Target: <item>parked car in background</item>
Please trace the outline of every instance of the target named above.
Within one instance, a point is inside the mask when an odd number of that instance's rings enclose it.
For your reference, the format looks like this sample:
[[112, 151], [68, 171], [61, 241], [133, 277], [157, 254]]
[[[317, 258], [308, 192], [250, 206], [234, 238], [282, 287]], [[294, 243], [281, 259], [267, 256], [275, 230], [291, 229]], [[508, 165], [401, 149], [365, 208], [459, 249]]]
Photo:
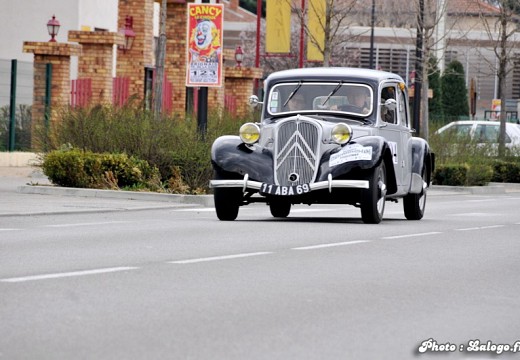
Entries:
[[260, 123], [246, 123], [240, 129], [239, 136], [223, 136], [214, 141], [210, 157], [216, 175], [209, 185], [213, 189], [217, 217], [221, 220], [235, 220], [241, 206], [256, 202], [266, 203], [274, 217], [288, 217], [292, 204], [348, 204], [360, 207], [363, 223], [378, 223], [382, 220], [386, 201], [403, 201], [405, 218], [418, 221], [424, 215], [427, 193], [434, 167], [434, 157], [427, 142], [413, 135], [409, 113], [407, 89], [403, 79], [396, 74], [374, 70], [345, 68], [304, 68], [273, 73], [264, 82], [265, 99], [262, 103], [255, 95], [249, 100], [252, 105], [262, 105]]
[[[500, 122], [498, 121], [475, 120], [471, 121], [458, 121], [452, 122], [442, 127], [435, 132], [448, 142], [457, 142], [470, 141], [475, 143], [484, 145], [485, 144], [498, 145], [500, 128]], [[507, 148], [520, 147], [520, 125], [508, 122], [506, 125], [506, 131], [505, 144]]]

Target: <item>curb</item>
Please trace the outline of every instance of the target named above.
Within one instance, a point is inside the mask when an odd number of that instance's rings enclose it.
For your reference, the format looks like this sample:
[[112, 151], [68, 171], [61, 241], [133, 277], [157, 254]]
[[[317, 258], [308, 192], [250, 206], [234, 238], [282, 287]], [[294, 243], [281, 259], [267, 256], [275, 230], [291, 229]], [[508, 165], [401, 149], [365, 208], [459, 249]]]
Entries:
[[65, 196], [89, 197], [98, 198], [110, 198], [132, 200], [169, 202], [178, 204], [193, 205], [197, 205], [207, 207], [214, 207], [213, 195], [189, 195], [167, 194], [148, 192], [139, 192], [114, 190], [87, 189], [62, 187], [26, 185], [17, 187], [17, 193], [30, 194], [52, 195]]

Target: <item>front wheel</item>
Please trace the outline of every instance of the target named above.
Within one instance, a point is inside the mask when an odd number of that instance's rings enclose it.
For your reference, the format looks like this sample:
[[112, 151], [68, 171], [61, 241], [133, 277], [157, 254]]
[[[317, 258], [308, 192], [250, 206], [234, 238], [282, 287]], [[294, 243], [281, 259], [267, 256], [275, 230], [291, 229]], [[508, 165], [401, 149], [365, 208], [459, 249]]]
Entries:
[[376, 224], [382, 221], [385, 205], [387, 188], [386, 185], [386, 170], [385, 163], [381, 161], [381, 164], [373, 169], [372, 173], [368, 176], [369, 188], [362, 190], [361, 205], [361, 213], [363, 222], [366, 223]]
[[238, 215], [240, 203], [242, 199], [242, 192], [240, 188], [214, 188], [214, 202], [217, 216], [219, 220], [224, 221], [232, 221], [236, 219]]
[[420, 194], [410, 194], [406, 195], [403, 199], [404, 212], [406, 219], [411, 220], [419, 220], [423, 218], [425, 210], [426, 200], [427, 195], [426, 173], [426, 168], [423, 168], [422, 174], [423, 184], [423, 188]]

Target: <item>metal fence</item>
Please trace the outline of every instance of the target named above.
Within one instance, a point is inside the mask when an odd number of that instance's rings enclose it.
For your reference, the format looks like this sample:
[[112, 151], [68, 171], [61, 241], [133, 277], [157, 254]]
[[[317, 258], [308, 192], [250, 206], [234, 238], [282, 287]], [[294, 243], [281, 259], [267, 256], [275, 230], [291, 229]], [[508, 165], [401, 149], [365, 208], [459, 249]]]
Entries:
[[[31, 111], [33, 100], [33, 63], [14, 60], [0, 60], [0, 151], [11, 151], [28, 150], [30, 146], [31, 120]], [[11, 113], [11, 106], [15, 110]]]

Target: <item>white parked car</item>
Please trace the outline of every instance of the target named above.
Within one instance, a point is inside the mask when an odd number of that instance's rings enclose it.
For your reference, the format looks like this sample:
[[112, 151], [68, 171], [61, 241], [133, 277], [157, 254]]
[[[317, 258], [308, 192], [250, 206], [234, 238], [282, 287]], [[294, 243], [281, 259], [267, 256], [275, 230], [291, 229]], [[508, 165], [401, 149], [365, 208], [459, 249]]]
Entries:
[[[452, 122], [440, 128], [436, 133], [446, 137], [450, 141], [456, 141], [466, 139], [470, 140], [478, 144], [498, 144], [500, 123], [499, 121], [473, 120], [475, 121], [458, 121]], [[506, 135], [505, 142], [507, 148], [520, 147], [520, 125], [513, 123], [506, 123]]]

